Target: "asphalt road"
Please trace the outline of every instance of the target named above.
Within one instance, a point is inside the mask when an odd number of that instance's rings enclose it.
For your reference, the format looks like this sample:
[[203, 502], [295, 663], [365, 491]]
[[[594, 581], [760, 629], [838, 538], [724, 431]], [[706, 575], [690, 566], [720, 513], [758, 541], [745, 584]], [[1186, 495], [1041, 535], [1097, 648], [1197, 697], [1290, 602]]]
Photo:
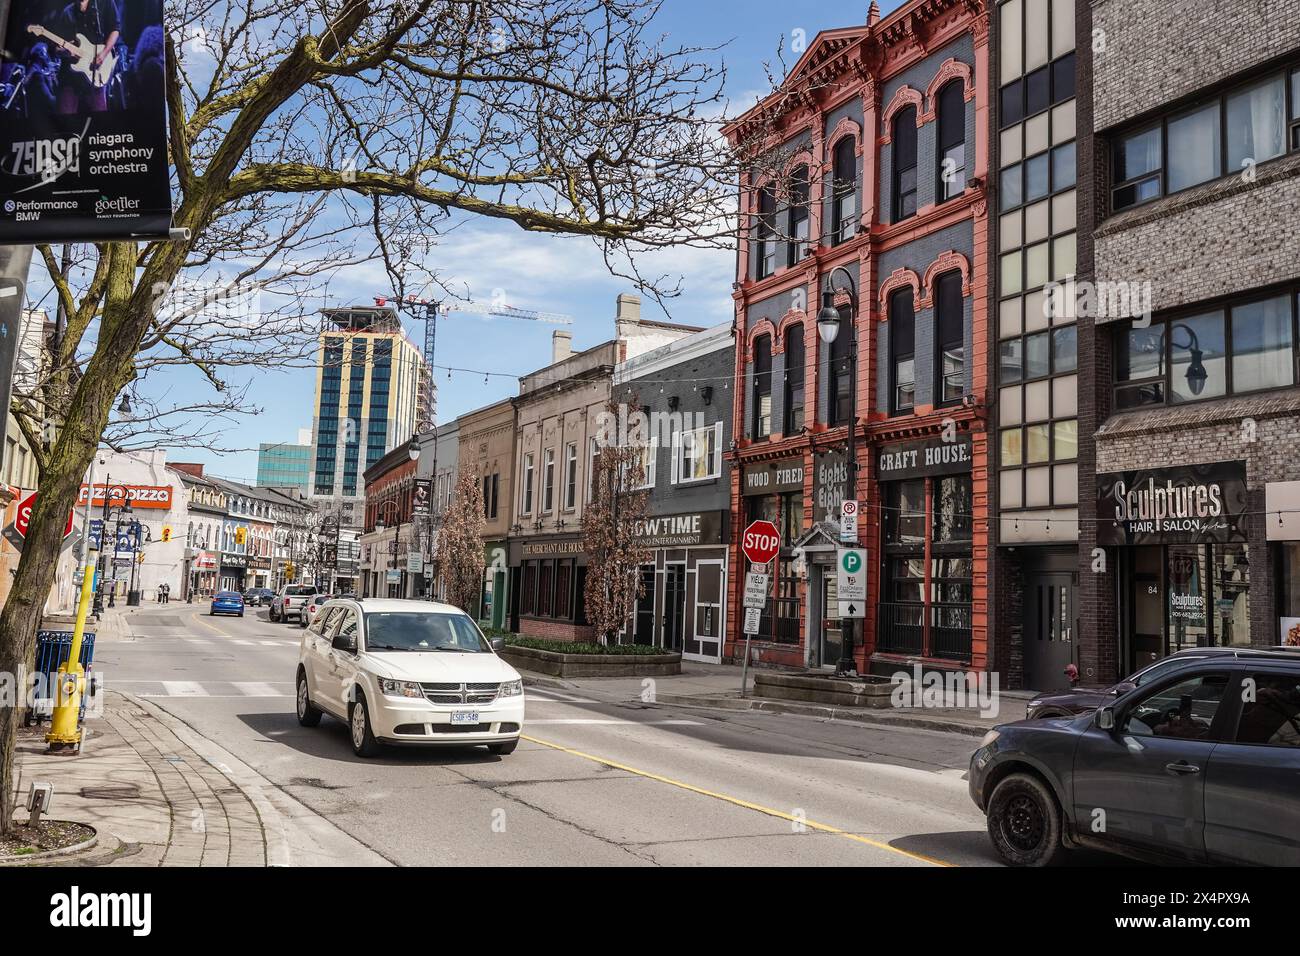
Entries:
[[962, 776], [974, 741], [970, 737], [915, 729], [874, 727], [777, 715], [703, 712], [679, 707], [605, 703], [573, 693], [529, 688], [525, 737], [513, 755], [497, 758], [482, 748], [462, 750], [391, 749], [378, 759], [363, 760], [352, 755], [345, 725], [329, 717], [313, 730], [296, 722], [292, 694], [300, 628], [268, 621], [266, 608], [250, 609], [244, 618], [208, 617], [205, 605], [174, 604], [137, 609], [128, 616], [130, 638], [103, 641], [96, 649], [96, 667], [109, 687], [151, 699], [358, 841], [394, 863], [432, 865], [876, 865], [881, 866], [996, 865], [981, 815], [970, 802]]

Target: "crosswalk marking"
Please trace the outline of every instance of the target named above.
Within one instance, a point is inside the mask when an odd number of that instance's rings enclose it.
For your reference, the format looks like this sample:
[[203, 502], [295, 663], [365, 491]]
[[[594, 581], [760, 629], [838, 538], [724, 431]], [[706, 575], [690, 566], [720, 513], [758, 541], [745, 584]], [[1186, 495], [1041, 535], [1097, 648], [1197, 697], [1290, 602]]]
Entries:
[[235, 639], [230, 642], [240, 646], [257, 646], [256, 642], [248, 640], [242, 639]]
[[650, 720], [640, 721], [624, 719], [574, 718], [572, 719], [526, 719], [526, 726], [539, 725], [614, 725], [701, 726], [702, 722], [683, 719]]
[[261, 682], [232, 682], [234, 687], [238, 689], [244, 696], [255, 697], [267, 697], [282, 696], [279, 692], [274, 689], [269, 683]]
[[198, 682], [182, 681], [161, 681], [168, 696], [209, 696], [208, 692]]
[[593, 700], [558, 692], [550, 688], [542, 689], [527, 687], [526, 696], [541, 700], [557, 702], [592, 704], [597, 702]]
[[189, 638], [185, 639], [187, 643], [199, 645], [210, 645], [214, 642], [208, 640]]

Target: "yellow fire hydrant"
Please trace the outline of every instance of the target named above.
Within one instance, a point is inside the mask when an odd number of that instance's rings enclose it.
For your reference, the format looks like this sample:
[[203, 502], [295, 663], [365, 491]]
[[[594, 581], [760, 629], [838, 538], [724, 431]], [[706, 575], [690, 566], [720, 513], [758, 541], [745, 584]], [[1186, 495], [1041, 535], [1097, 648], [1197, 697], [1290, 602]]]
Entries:
[[98, 552], [88, 549], [69, 658], [59, 669], [50, 731], [46, 736], [49, 752], [77, 752], [81, 744], [80, 713], [81, 699], [84, 692], [85, 676], [80, 660], [84, 632], [94, 587], [95, 569], [98, 562]]

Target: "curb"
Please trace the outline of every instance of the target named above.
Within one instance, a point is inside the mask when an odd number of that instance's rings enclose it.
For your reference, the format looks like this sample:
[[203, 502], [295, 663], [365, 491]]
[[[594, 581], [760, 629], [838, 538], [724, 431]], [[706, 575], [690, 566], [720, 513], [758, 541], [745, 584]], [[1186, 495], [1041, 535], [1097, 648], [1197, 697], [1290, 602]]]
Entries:
[[0, 857], [0, 867], [29, 865], [52, 859], [68, 856], [92, 849], [98, 844], [99, 836], [98, 830], [89, 824], [73, 820], [51, 820], [47, 822], [72, 823], [90, 828], [92, 832], [91, 836], [80, 843], [58, 849], [20, 856], [6, 856]]
[[828, 706], [803, 705], [765, 699], [745, 698], [705, 698], [676, 695], [657, 694], [656, 702], [701, 709], [774, 713], [888, 726], [903, 727], [982, 737], [989, 729], [957, 722], [919, 717], [887, 716]]
[[579, 689], [576, 685], [558, 678], [548, 677], [537, 677], [515, 668], [520, 672], [524, 687], [533, 686], [563, 690], [575, 690]]

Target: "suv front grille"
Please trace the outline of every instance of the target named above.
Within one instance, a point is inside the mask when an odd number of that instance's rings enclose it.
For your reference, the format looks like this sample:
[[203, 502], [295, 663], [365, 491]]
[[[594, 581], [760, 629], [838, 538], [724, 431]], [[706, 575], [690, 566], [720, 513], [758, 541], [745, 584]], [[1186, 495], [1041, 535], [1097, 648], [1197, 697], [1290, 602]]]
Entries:
[[500, 683], [422, 683], [421, 686], [427, 700], [432, 703], [445, 705], [454, 704], [484, 704], [494, 702], [499, 694]]

